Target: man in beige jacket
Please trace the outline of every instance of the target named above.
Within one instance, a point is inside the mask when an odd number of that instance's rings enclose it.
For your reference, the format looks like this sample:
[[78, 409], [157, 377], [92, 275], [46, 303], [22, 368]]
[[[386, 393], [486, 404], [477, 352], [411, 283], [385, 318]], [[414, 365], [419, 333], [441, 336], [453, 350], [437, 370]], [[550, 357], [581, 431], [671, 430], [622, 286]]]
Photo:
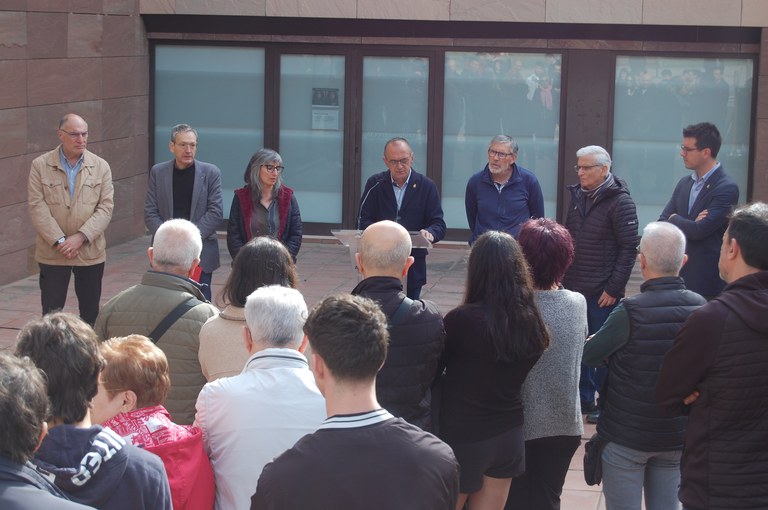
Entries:
[[41, 291], [42, 314], [64, 308], [71, 274], [75, 275], [75, 291], [78, 299], [81, 318], [93, 326], [98, 314], [106, 251], [104, 232], [111, 219], [113, 208], [113, 187], [110, 167], [106, 161], [87, 150], [88, 125], [80, 116], [69, 113], [59, 121], [58, 136], [62, 144], [32, 161], [28, 185], [28, 204], [31, 221], [37, 232], [35, 251], [35, 258], [40, 268], [39, 284]]

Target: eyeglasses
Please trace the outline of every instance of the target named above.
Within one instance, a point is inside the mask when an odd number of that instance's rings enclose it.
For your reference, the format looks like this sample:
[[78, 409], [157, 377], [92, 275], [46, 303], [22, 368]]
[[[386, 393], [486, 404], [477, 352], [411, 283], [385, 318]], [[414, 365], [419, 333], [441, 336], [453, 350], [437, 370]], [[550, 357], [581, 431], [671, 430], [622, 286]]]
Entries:
[[189, 148], [195, 151], [197, 147], [197, 143], [193, 143], [183, 142], [178, 143], [174, 142], [174, 146], [175, 144], [183, 149], [185, 149]]
[[78, 139], [79, 137], [86, 138], [88, 137], [88, 131], [80, 132], [69, 132], [65, 130], [61, 129], [61, 131], [68, 135], [68, 136], [74, 140]]
[[265, 164], [264, 165], [260, 165], [264, 168], [270, 173], [275, 173], [279, 174], [280, 173], [284, 170], [284, 166], [269, 165]]
[[389, 165], [393, 167], [400, 166], [408, 166], [412, 158], [408, 157], [407, 158], [403, 158], [398, 160], [389, 160], [387, 161]]
[[488, 151], [488, 155], [491, 157], [496, 157], [500, 159], [503, 159], [507, 157], [511, 156], [515, 153], [510, 153], [500, 152], [490, 149]]
[[593, 164], [595, 165], [575, 165], [573, 166], [573, 170], [578, 173], [579, 170], [582, 170], [587, 171], [593, 168], [597, 167], [601, 167], [603, 165], [597, 164]]
[[681, 145], [681, 150], [686, 154], [693, 151], [700, 151], [703, 149], [697, 148], [691, 148], [684, 146], [686, 145]]

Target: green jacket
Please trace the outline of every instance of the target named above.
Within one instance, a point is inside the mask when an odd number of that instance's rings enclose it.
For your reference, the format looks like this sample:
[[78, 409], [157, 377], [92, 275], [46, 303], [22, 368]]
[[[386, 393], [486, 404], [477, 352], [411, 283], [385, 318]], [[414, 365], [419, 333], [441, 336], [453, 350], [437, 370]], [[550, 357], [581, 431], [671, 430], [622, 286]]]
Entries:
[[200, 328], [209, 318], [218, 314], [218, 310], [206, 301], [196, 284], [187, 278], [168, 273], [149, 271], [144, 275], [140, 284], [127, 289], [110, 299], [101, 309], [95, 324], [95, 330], [102, 340], [134, 334], [148, 336], [156, 327], [177, 305], [191, 297], [197, 298], [200, 302], [175, 322], [157, 342], [168, 358], [170, 373], [171, 387], [164, 405], [170, 413], [173, 421], [180, 424], [192, 424], [194, 420], [196, 399], [206, 380], [202, 373], [198, 358]]

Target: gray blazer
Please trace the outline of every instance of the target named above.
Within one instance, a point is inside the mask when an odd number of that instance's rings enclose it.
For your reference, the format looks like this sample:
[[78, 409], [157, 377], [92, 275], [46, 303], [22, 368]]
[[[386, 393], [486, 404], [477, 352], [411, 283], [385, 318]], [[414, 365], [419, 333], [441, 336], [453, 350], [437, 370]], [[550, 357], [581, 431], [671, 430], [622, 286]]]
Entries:
[[[216, 232], [223, 222], [223, 210], [221, 192], [221, 172], [217, 166], [195, 159], [195, 172], [190, 219], [200, 230], [203, 242], [200, 266], [204, 272], [212, 272], [220, 266], [218, 240]], [[164, 221], [172, 218], [173, 208], [173, 191], [172, 176], [174, 159], [153, 166], [150, 171], [148, 188], [144, 206], [144, 222], [152, 236]]]

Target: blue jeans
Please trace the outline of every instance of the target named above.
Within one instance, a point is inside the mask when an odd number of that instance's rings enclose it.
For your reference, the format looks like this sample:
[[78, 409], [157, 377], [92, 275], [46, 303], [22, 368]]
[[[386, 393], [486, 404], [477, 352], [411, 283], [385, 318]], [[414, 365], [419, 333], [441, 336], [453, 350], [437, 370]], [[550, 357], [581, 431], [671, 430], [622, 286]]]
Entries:
[[[595, 401], [595, 392], [600, 391], [607, 376], [607, 368], [604, 367], [595, 369], [582, 365], [579, 385], [580, 401], [586, 405]], [[602, 292], [590, 297], [585, 296], [587, 304], [588, 334], [591, 335], [597, 332], [601, 327], [618, 303], [618, 298], [615, 304], [607, 307], [599, 307], [598, 302]]]
[[681, 451], [647, 452], [637, 450], [609, 442], [602, 451], [602, 476], [603, 492], [606, 504], [606, 510], [640, 510], [644, 495], [646, 510], [679, 510], [681, 505], [678, 499], [678, 493], [680, 482], [680, 465]]

